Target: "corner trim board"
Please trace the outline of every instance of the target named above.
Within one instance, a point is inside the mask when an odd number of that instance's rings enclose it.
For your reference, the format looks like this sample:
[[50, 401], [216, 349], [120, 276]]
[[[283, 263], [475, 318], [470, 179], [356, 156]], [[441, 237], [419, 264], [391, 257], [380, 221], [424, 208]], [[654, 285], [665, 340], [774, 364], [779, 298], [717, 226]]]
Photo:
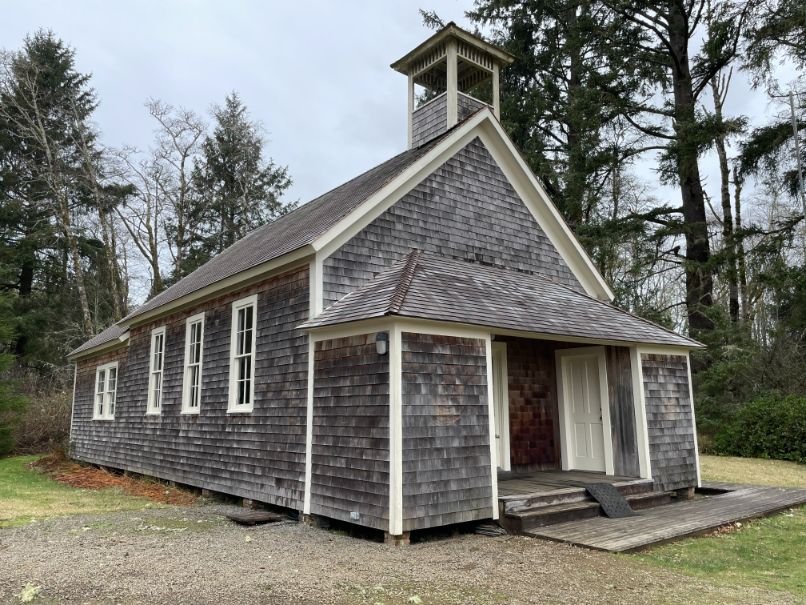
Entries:
[[693, 392], [693, 386], [691, 370], [690, 354], [687, 351], [686, 356], [688, 382], [690, 403], [692, 419], [692, 426], [694, 442], [695, 457], [697, 484], [697, 488], [701, 487], [701, 478], [700, 457], [699, 453], [697, 429]]
[[490, 333], [484, 337], [485, 347], [487, 388], [488, 411], [488, 426], [490, 455], [491, 477], [491, 513], [494, 520], [499, 518], [498, 491], [497, 471], [498, 467], [495, 434], [495, 411], [493, 382], [492, 351], [492, 339]]
[[389, 356], [390, 399], [389, 412], [389, 446], [390, 450], [389, 461], [389, 534], [394, 535], [401, 535], [403, 531], [403, 499], [402, 428], [402, 333], [399, 325], [393, 325], [390, 331]]
[[306, 416], [306, 439], [305, 462], [303, 514], [310, 515], [311, 503], [312, 458], [313, 419], [314, 409], [315, 353], [315, 341], [309, 334], [308, 341], [308, 372], [307, 393]]

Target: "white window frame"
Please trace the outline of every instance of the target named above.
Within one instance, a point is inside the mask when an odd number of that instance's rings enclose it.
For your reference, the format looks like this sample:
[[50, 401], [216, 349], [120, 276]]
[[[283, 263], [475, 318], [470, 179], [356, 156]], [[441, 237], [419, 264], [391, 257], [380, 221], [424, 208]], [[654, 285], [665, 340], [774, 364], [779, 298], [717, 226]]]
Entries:
[[[166, 331], [164, 326], [152, 329], [149, 353], [149, 374], [146, 415], [160, 415], [164, 391], [164, 373], [165, 361], [166, 339]], [[155, 346], [158, 336], [161, 336], [162, 347], [161, 356], [161, 367], [158, 369], [155, 368], [154, 360], [156, 351]], [[154, 391], [157, 374], [159, 375], [160, 385], [158, 400], [154, 397]]]
[[[116, 399], [116, 392], [119, 379], [118, 362], [114, 361], [97, 367], [95, 377], [95, 384], [93, 402], [93, 420], [113, 420], [115, 411]], [[115, 389], [109, 390], [109, 369], [115, 369]], [[104, 391], [99, 391], [99, 377], [102, 372], [104, 375]], [[101, 405], [102, 411], [98, 411], [99, 397], [102, 397]]]
[[[203, 369], [205, 313], [203, 312], [187, 318], [186, 323], [186, 330], [183, 379], [182, 414], [199, 414], [200, 410]], [[199, 338], [199, 360], [191, 364], [192, 327], [197, 324], [200, 324]], [[192, 386], [191, 379], [192, 370], [196, 366], [198, 369], [197, 375], [198, 379], [197, 395], [198, 397], [195, 407], [191, 405]]]
[[[257, 305], [258, 299], [257, 294], [232, 302], [230, 362], [230, 372], [228, 413], [249, 413], [253, 411], [254, 403], [255, 369], [255, 354], [257, 327]], [[238, 391], [237, 386], [238, 381], [236, 360], [245, 355], [237, 355], [238, 315], [240, 311], [251, 306], [253, 310], [253, 322], [251, 340], [251, 376], [249, 392], [249, 403], [237, 404]]]

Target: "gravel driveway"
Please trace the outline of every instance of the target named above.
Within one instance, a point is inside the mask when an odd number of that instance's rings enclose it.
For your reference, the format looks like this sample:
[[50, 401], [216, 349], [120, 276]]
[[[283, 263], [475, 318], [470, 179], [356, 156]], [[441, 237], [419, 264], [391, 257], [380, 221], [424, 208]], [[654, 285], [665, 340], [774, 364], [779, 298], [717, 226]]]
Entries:
[[245, 528], [232, 525], [221, 516], [228, 508], [222, 505], [201, 506], [50, 519], [19, 528], [0, 530], [0, 603], [17, 603], [24, 587], [36, 595], [32, 603], [97, 604], [205, 604], [224, 605], [240, 603], [378, 604], [621, 603], [787, 603], [781, 594], [711, 585], [695, 579], [650, 567], [629, 557], [599, 553], [522, 537], [489, 537], [470, 535], [442, 539], [396, 548], [294, 523]]

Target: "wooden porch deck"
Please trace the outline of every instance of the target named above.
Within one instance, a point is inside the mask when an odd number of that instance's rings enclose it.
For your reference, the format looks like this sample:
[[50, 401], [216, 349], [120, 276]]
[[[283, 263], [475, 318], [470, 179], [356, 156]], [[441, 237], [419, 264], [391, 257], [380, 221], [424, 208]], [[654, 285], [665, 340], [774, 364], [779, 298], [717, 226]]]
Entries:
[[617, 483], [633, 481], [634, 478], [610, 475], [602, 473], [582, 471], [559, 471], [511, 472], [498, 472], [498, 496], [502, 497], [550, 492], [561, 489], [572, 488], [580, 488], [588, 484], [600, 482]]
[[717, 495], [698, 497], [694, 499], [639, 511], [636, 516], [616, 519], [597, 517], [531, 529], [523, 533], [532, 536], [612, 552], [628, 552], [691, 535], [701, 534], [730, 523], [765, 516], [797, 505], [806, 504], [806, 489], [788, 489], [768, 487], [732, 486], [733, 490]]

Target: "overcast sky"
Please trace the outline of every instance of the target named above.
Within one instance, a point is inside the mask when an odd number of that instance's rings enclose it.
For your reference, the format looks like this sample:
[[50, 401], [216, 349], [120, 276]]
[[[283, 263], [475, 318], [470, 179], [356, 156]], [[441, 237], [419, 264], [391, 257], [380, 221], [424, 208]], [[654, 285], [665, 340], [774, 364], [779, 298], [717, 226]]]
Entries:
[[[361, 1], [304, 1], [299, 2], [199, 1], [20, 1], [4, 0], [0, 5], [0, 47], [18, 49], [25, 35], [39, 28], [50, 28], [77, 50], [78, 69], [90, 73], [101, 103], [95, 117], [106, 145], [148, 147], [153, 137], [153, 125], [143, 105], [149, 96], [204, 113], [233, 89], [241, 95], [253, 118], [262, 123], [269, 138], [268, 153], [279, 163], [288, 165], [294, 184], [289, 197], [304, 202], [402, 150], [406, 143], [406, 79], [388, 66], [432, 33], [422, 27], [418, 7], [435, 9], [442, 18], [467, 25], [463, 15], [473, 0]], [[757, 125], [775, 111], [761, 91], [752, 91], [741, 74], [729, 99], [728, 114], [745, 114]], [[705, 158], [706, 187], [716, 196], [718, 184], [713, 158]], [[642, 177], [656, 183], [652, 170], [654, 159], [648, 156], [641, 164]], [[657, 188], [656, 193], [663, 201], [679, 202], [679, 192]]]

